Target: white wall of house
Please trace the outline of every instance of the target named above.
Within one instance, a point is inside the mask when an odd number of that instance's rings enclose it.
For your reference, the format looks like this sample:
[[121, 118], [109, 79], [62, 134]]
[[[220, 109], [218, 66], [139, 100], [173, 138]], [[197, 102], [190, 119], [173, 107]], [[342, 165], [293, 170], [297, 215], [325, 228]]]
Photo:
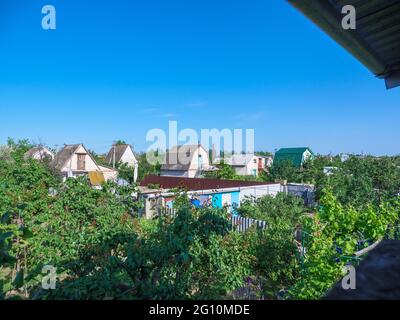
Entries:
[[193, 153], [188, 154], [184, 153], [180, 153], [178, 157], [177, 162], [183, 165], [189, 164], [189, 168], [187, 171], [177, 170], [162, 170], [160, 175], [167, 176], [183, 177], [192, 178], [196, 177], [198, 173], [202, 168], [206, 167], [206, 168], [210, 166], [209, 155], [207, 151], [203, 147], [199, 147], [194, 150], [190, 151]]
[[258, 162], [259, 158], [257, 156], [253, 156], [252, 158], [247, 165], [247, 175], [254, 175], [258, 176], [259, 172], [258, 168], [259, 168]]
[[200, 147], [195, 150], [190, 164], [189, 171], [196, 171], [201, 169], [200, 167], [201, 165], [205, 166], [209, 166], [210, 165], [208, 152], [202, 147]]
[[264, 185], [248, 187], [242, 187], [240, 190], [240, 202], [244, 201], [247, 197], [253, 197], [257, 199], [264, 196], [268, 195], [275, 196], [280, 192], [284, 192], [281, 184], [267, 184], [269, 185]]
[[[209, 190], [195, 191], [189, 191], [188, 196], [190, 197], [195, 194], [196, 195], [205, 195], [222, 194], [222, 205], [230, 206], [232, 203], [232, 192], [239, 192], [239, 199], [240, 203], [244, 201], [248, 197], [254, 197], [257, 199], [266, 195], [275, 196], [280, 192], [283, 192], [283, 187], [279, 184], [269, 184], [265, 185], [262, 185], [247, 187], [226, 188]], [[165, 201], [158, 202], [156, 205], [156, 198], [160, 196], [160, 191], [156, 191], [144, 195], [145, 202], [144, 215], [148, 218], [152, 218], [156, 213], [155, 206], [165, 207]], [[169, 198], [175, 196], [171, 193], [167, 192], [165, 193], [161, 193], [162, 198]]]
[[237, 166], [232, 168], [236, 169], [235, 170], [235, 172], [237, 175], [244, 176], [248, 175], [247, 172], [247, 167], [245, 166], [239, 167]]
[[[246, 159], [248, 163], [243, 163], [242, 167], [238, 165], [232, 167], [234, 168], [237, 175], [246, 176], [251, 176], [253, 175], [258, 176], [259, 172], [259, 157], [258, 157], [254, 155], [250, 157], [252, 158], [250, 159]], [[261, 158], [264, 160], [263, 163], [263, 167], [265, 167], [265, 159]]]
[[[100, 170], [98, 166], [83, 146], [80, 146], [75, 152], [70, 159], [69, 159], [61, 170], [63, 172], [67, 172], [71, 170], [74, 171], [98, 171]], [[78, 170], [78, 155], [80, 154], [85, 155], [84, 159], [85, 161], [85, 169], [83, 170]]]
[[309, 159], [312, 155], [312, 153], [308, 150], [306, 150], [303, 154], [303, 162], [304, 162]]
[[39, 161], [42, 160], [47, 157], [47, 158], [54, 159], [54, 155], [51, 151], [46, 148], [42, 148], [44, 149], [39, 150], [31, 156], [34, 159]]
[[131, 147], [129, 145], [126, 149], [126, 150], [122, 156], [120, 161], [121, 163], [125, 163], [129, 166], [131, 167], [135, 167], [136, 166], [138, 162], [135, 156]]
[[118, 176], [118, 171], [111, 168], [106, 167], [102, 166], [98, 165], [100, 166], [98, 166], [100, 170], [103, 174], [106, 181], [113, 181], [117, 180]]

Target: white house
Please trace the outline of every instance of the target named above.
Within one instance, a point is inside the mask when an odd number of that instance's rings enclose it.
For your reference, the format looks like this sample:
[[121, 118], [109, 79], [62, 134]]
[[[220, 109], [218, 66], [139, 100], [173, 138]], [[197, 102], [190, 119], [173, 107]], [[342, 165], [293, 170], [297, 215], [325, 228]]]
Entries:
[[99, 166], [83, 144], [76, 144], [72, 145], [65, 145], [63, 149], [59, 152], [57, 154], [52, 162], [53, 167], [58, 171], [59, 171], [64, 178], [90, 175], [91, 181], [93, 176], [98, 178], [94, 179], [100, 182], [103, 180], [116, 180], [118, 173], [116, 170], [103, 166]]
[[138, 178], [138, 173], [139, 163], [135, 156], [131, 145], [125, 144], [118, 144], [112, 146], [106, 157], [106, 162], [113, 167], [118, 164], [125, 164], [130, 167], [134, 168], [134, 181], [136, 182]]
[[264, 168], [271, 168], [273, 165], [273, 157], [271, 156], [266, 156], [258, 155], [256, 154], [257, 157], [262, 158], [263, 158], [264, 166]]
[[25, 153], [24, 158], [26, 159], [31, 158], [40, 161], [47, 159], [53, 160], [55, 156], [54, 153], [47, 148], [43, 146], [38, 146], [32, 148]]
[[208, 152], [200, 145], [183, 145], [174, 147], [166, 153], [162, 166], [161, 171], [161, 175], [164, 176], [186, 177], [189, 178], [200, 177], [204, 172], [209, 171], [216, 170], [216, 168], [210, 165], [209, 156]]
[[225, 163], [233, 167], [237, 175], [246, 176], [258, 176], [266, 167], [266, 157], [259, 156], [252, 154], [235, 154], [225, 160]]
[[245, 199], [258, 199], [264, 196], [269, 195], [274, 197], [280, 192], [284, 191], [283, 186], [279, 183], [268, 183], [264, 182], [225, 180], [197, 178], [192, 178], [150, 175], [145, 177], [139, 187], [139, 198], [145, 201], [145, 205], [143, 213], [148, 218], [154, 217], [158, 210], [164, 208], [174, 209], [176, 195], [173, 190], [179, 188], [183, 188], [187, 190], [187, 194], [192, 204], [197, 208], [208, 207], [222, 208], [227, 207], [233, 214]]

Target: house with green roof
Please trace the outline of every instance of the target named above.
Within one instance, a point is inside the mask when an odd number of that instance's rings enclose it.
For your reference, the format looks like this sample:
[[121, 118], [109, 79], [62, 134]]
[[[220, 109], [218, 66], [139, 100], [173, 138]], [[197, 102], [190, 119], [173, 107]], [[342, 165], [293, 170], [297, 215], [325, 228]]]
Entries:
[[282, 148], [275, 153], [274, 161], [274, 165], [280, 162], [286, 161], [290, 161], [294, 166], [299, 167], [303, 166], [304, 162], [309, 159], [313, 159], [315, 156], [311, 149], [307, 147], [297, 147], [295, 148]]

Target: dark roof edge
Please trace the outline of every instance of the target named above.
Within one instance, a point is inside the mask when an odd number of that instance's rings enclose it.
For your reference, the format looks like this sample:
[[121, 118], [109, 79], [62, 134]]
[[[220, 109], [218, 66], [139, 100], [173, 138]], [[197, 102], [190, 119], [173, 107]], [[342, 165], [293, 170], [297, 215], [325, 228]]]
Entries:
[[344, 30], [341, 25], [342, 16], [330, 2], [326, 0], [315, 0], [311, 1], [307, 0], [288, 0], [292, 5], [310, 19], [330, 36], [339, 44], [352, 54], [373, 73], [378, 77], [384, 78], [390, 74], [391, 72], [382, 60], [374, 51], [362, 37], [358, 34], [356, 30]]

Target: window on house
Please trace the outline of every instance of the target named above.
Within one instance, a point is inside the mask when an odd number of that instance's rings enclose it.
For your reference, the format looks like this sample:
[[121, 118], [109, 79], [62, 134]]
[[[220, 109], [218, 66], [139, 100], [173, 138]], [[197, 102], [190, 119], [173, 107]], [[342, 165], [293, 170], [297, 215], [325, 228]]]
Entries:
[[190, 157], [191, 156], [191, 152], [189, 151], [186, 152], [186, 157]]
[[85, 170], [86, 165], [85, 158], [86, 155], [84, 154], [78, 154], [77, 167], [78, 170]]

